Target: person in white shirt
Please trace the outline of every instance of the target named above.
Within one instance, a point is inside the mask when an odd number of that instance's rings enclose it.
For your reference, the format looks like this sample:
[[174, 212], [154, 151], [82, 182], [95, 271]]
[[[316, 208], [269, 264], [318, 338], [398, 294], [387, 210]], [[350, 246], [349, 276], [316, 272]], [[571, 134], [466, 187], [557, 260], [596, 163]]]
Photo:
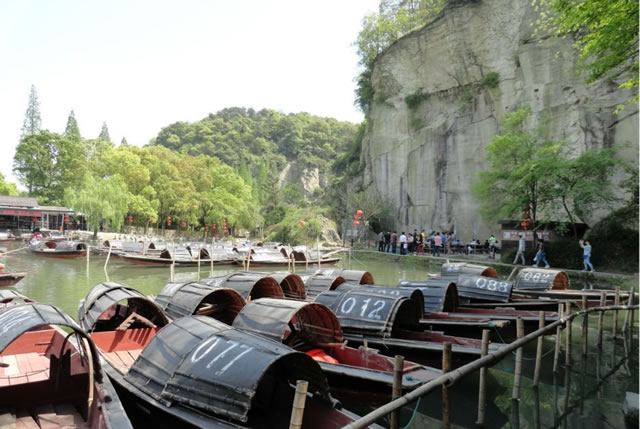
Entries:
[[524, 235], [520, 233], [520, 238], [518, 244], [518, 250], [515, 256], [513, 263], [515, 265], [519, 257], [520, 257], [522, 261], [522, 265], [525, 265], [525, 259], [524, 255], [525, 249], [525, 242]]
[[405, 232], [402, 232], [399, 238], [400, 248], [401, 249], [400, 254], [403, 255], [407, 254], [407, 238], [405, 234]]

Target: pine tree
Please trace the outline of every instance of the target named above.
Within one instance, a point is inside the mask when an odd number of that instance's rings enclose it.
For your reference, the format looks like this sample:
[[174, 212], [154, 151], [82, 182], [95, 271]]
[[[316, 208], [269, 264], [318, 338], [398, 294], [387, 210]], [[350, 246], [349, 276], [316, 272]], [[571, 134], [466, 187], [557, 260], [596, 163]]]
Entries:
[[128, 141], [127, 143], [126, 137], [123, 137], [121, 141], [120, 146], [128, 146]]
[[104, 121], [102, 127], [101, 131], [98, 137], [99, 139], [104, 141], [111, 142], [107, 125], [106, 121]]
[[21, 131], [21, 139], [26, 136], [36, 134], [40, 131], [41, 127], [41, 120], [38, 97], [35, 85], [32, 85], [30, 92], [27, 110], [26, 109], [25, 117]]
[[70, 114], [69, 114], [65, 130], [63, 135], [69, 137], [81, 137], [78, 124], [73, 110], [71, 110]]

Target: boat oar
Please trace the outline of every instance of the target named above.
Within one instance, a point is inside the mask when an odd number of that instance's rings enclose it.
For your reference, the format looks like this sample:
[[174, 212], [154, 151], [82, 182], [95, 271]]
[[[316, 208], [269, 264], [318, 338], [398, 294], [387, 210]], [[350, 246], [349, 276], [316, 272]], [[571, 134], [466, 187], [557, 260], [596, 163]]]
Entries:
[[16, 249], [6, 252], [4, 252], [0, 251], [0, 254], [5, 255], [16, 252], [22, 250], [29, 248], [27, 247], [29, 246], [24, 246], [24, 247]]

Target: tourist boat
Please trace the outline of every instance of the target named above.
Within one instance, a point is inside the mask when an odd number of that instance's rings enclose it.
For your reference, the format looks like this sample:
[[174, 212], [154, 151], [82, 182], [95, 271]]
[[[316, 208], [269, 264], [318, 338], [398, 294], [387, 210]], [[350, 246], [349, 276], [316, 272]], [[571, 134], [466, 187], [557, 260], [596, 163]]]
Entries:
[[[152, 267], [165, 267], [172, 265], [183, 267], [206, 266], [211, 264], [209, 253], [211, 249], [203, 247], [196, 249], [192, 249], [188, 247], [179, 246], [172, 249], [166, 248], [152, 254], [147, 254], [127, 252], [119, 252], [116, 256], [124, 261]], [[226, 256], [226, 253], [221, 255], [214, 252], [213, 265], [230, 265], [235, 262]]]
[[71, 317], [52, 305], [34, 303], [18, 293], [11, 294], [2, 290], [2, 309], [0, 313], [0, 405], [0, 421], [3, 428], [38, 428], [77, 427], [103, 429], [112, 428], [127, 429], [132, 427], [113, 386], [103, 374], [97, 349], [91, 340]]
[[28, 250], [32, 253], [39, 256], [55, 258], [76, 258], [86, 256], [87, 252], [87, 248], [86, 243], [74, 241], [63, 241], [42, 240], [38, 241], [33, 241], [29, 243]]
[[9, 231], [5, 232], [0, 232], [0, 243], [11, 243], [9, 242], [19, 241], [21, 238], [15, 236]]
[[[216, 287], [197, 283], [170, 283], [165, 286], [155, 300], [169, 317], [175, 319], [192, 315], [206, 315], [236, 328], [254, 333], [307, 353], [318, 361], [325, 374], [334, 393], [351, 396], [357, 392], [386, 396], [392, 391], [394, 362], [392, 358], [379, 354], [377, 350], [362, 346], [358, 348], [349, 347], [343, 339], [340, 324], [333, 312], [324, 305], [298, 300], [288, 300], [280, 298], [261, 298], [247, 303], [237, 291], [223, 286]], [[403, 380], [403, 389], [408, 390], [441, 375], [441, 371], [405, 360]]]
[[[452, 343], [453, 364], [455, 367], [480, 357], [481, 343], [479, 339], [446, 335], [440, 332], [424, 331], [419, 322], [423, 309], [410, 297], [376, 293], [365, 288], [356, 288], [341, 291], [337, 290], [321, 292], [314, 301], [326, 305], [336, 314], [344, 332], [344, 338], [356, 344], [368, 344], [380, 348], [384, 354], [400, 354], [412, 360], [432, 366], [440, 367], [444, 342]], [[499, 349], [502, 345], [490, 344], [490, 351]]]
[[25, 277], [27, 273], [21, 272], [5, 272], [4, 269], [5, 268], [4, 264], [0, 263], [0, 287], [9, 286], [15, 285], [17, 283]]
[[278, 250], [265, 248], [249, 248], [246, 253], [241, 253], [234, 259], [234, 263], [239, 265], [253, 267], [301, 266], [307, 267], [316, 265], [327, 266], [334, 265], [341, 260], [337, 257], [331, 257], [317, 253], [313, 255], [303, 246], [299, 246], [292, 249], [288, 253], [285, 247], [280, 247]]
[[310, 356], [258, 336], [235, 329], [210, 317], [202, 316], [186, 316], [170, 323], [160, 308], [152, 301], [134, 289], [115, 283], [101, 283], [94, 287], [80, 305], [78, 319], [81, 325], [91, 336], [106, 362], [105, 370], [121, 394], [130, 400], [132, 405], [148, 415], [145, 425], [156, 427], [182, 427], [186, 426], [221, 428], [288, 428], [296, 380], [307, 380], [309, 384], [303, 424], [304, 428], [339, 428], [355, 420], [355, 415], [339, 409], [339, 403], [331, 397], [326, 379], [319, 365]]
[[333, 290], [341, 284], [347, 282], [351, 284], [366, 284], [371, 285], [375, 283], [373, 277], [368, 271], [348, 270], [337, 268], [316, 268], [305, 271], [300, 276], [304, 284], [306, 294], [309, 299], [314, 299], [320, 293], [326, 290]]

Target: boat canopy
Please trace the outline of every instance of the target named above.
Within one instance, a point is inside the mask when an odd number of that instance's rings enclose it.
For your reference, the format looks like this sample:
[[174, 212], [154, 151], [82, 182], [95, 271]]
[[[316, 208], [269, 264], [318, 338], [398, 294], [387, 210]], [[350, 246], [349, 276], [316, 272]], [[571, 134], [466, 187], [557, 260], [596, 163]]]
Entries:
[[201, 283], [216, 287], [225, 287], [230, 288], [238, 292], [246, 300], [250, 300], [266, 297], [278, 297], [283, 298], [284, 294], [280, 284], [272, 277], [261, 273], [245, 272], [238, 272], [227, 275], [212, 277], [200, 280]]
[[306, 299], [306, 294], [304, 282], [300, 276], [294, 273], [284, 272], [264, 272], [260, 273], [256, 271], [251, 272], [255, 274], [262, 274], [274, 278], [280, 285], [284, 295], [287, 298], [302, 299]]
[[[15, 340], [25, 333], [29, 331], [54, 325], [70, 329], [81, 338], [86, 339], [91, 349], [91, 353], [93, 360], [95, 378], [98, 382], [102, 382], [102, 375], [98, 350], [92, 340], [74, 320], [60, 309], [52, 305], [36, 303], [27, 303], [6, 308], [0, 312], [0, 354]], [[64, 350], [60, 350], [59, 357], [63, 355]]]
[[339, 285], [345, 282], [345, 279], [339, 276], [329, 276], [318, 273], [312, 273], [310, 274], [304, 273], [300, 277], [304, 284], [307, 298], [311, 299], [315, 299], [316, 296], [321, 293], [328, 290], [334, 290]]
[[191, 282], [187, 283], [167, 283], [154, 300], [165, 312], [168, 317], [174, 320], [183, 317], [193, 315], [206, 315], [229, 325], [232, 323], [238, 313], [246, 304], [245, 299], [236, 291], [229, 288], [212, 286], [206, 283]]
[[284, 343], [296, 349], [302, 345], [311, 345], [325, 343], [339, 343], [343, 341], [340, 323], [334, 313], [327, 307], [321, 304], [302, 301], [286, 300], [270, 298], [263, 298], [248, 303], [239, 313], [233, 323], [233, 327], [267, 337], [275, 341]]
[[[165, 326], [168, 322], [168, 318], [160, 307], [153, 301], [135, 289], [120, 283], [114, 282], [102, 282], [93, 287], [85, 299], [81, 301], [78, 311], [78, 320], [83, 329], [87, 331], [103, 330], [99, 324], [108, 322], [111, 323], [118, 321], [117, 317], [110, 322], [108, 318], [100, 317], [108, 310], [113, 312], [112, 316], [118, 315], [124, 318], [134, 313], [144, 318], [157, 326]], [[121, 310], [118, 306], [119, 303], [126, 300], [127, 302], [126, 310], [129, 314], [118, 314]], [[111, 326], [104, 329], [115, 329], [115, 327]]]
[[418, 325], [422, 312], [419, 304], [409, 298], [401, 296], [376, 294], [363, 288], [344, 291], [326, 291], [320, 294], [315, 298], [315, 302], [326, 305], [336, 314], [344, 331], [352, 334], [356, 333], [371, 334], [385, 337], [390, 336], [394, 330]]
[[59, 241], [49, 240], [44, 242], [40, 241], [35, 243], [30, 247], [33, 249], [40, 249], [42, 248], [55, 249], [56, 252], [62, 252], [77, 251], [86, 250], [87, 248], [86, 244], [82, 242], [72, 241]]
[[463, 273], [477, 275], [487, 277], [497, 278], [498, 276], [496, 271], [493, 267], [472, 264], [464, 263], [446, 263], [441, 266], [441, 275], [457, 273]]
[[543, 269], [537, 268], [525, 268], [520, 271], [515, 281], [515, 289], [534, 290], [546, 290], [550, 289], [559, 290], [563, 290], [568, 288], [570, 284], [569, 277], [566, 272], [558, 270]]
[[5, 308], [9, 306], [27, 303], [35, 302], [28, 297], [14, 290], [8, 289], [0, 289], [0, 309]]
[[424, 281], [409, 281], [403, 280], [399, 282], [397, 286], [399, 289], [412, 290], [416, 289], [421, 291], [423, 296], [423, 304], [424, 313], [449, 312], [454, 312], [458, 305], [458, 293], [456, 284], [448, 279], [436, 277], [432, 277]]
[[387, 287], [383, 286], [359, 285], [348, 283], [342, 283], [334, 290], [343, 291], [357, 289], [365, 290], [375, 294], [397, 296], [404, 296], [409, 298], [416, 302], [416, 303], [421, 310], [421, 318], [423, 314], [422, 308], [425, 306], [425, 298], [422, 292], [419, 288], [402, 288], [390, 286]]
[[373, 276], [368, 271], [352, 270], [347, 270], [339, 268], [318, 268], [316, 269], [311, 269], [305, 272], [305, 274], [310, 274], [314, 273], [316, 274], [330, 276], [341, 277], [347, 282], [354, 284], [366, 284], [373, 285], [374, 281]]
[[269, 340], [230, 327], [216, 320], [202, 316], [189, 316], [177, 320], [160, 330], [150, 341], [128, 372], [125, 379], [168, 407], [178, 403], [207, 414], [211, 413], [241, 422], [249, 421], [252, 409], [258, 417], [261, 410], [273, 409], [298, 380], [308, 380], [309, 392], [331, 402], [327, 381], [319, 366], [311, 357]]

